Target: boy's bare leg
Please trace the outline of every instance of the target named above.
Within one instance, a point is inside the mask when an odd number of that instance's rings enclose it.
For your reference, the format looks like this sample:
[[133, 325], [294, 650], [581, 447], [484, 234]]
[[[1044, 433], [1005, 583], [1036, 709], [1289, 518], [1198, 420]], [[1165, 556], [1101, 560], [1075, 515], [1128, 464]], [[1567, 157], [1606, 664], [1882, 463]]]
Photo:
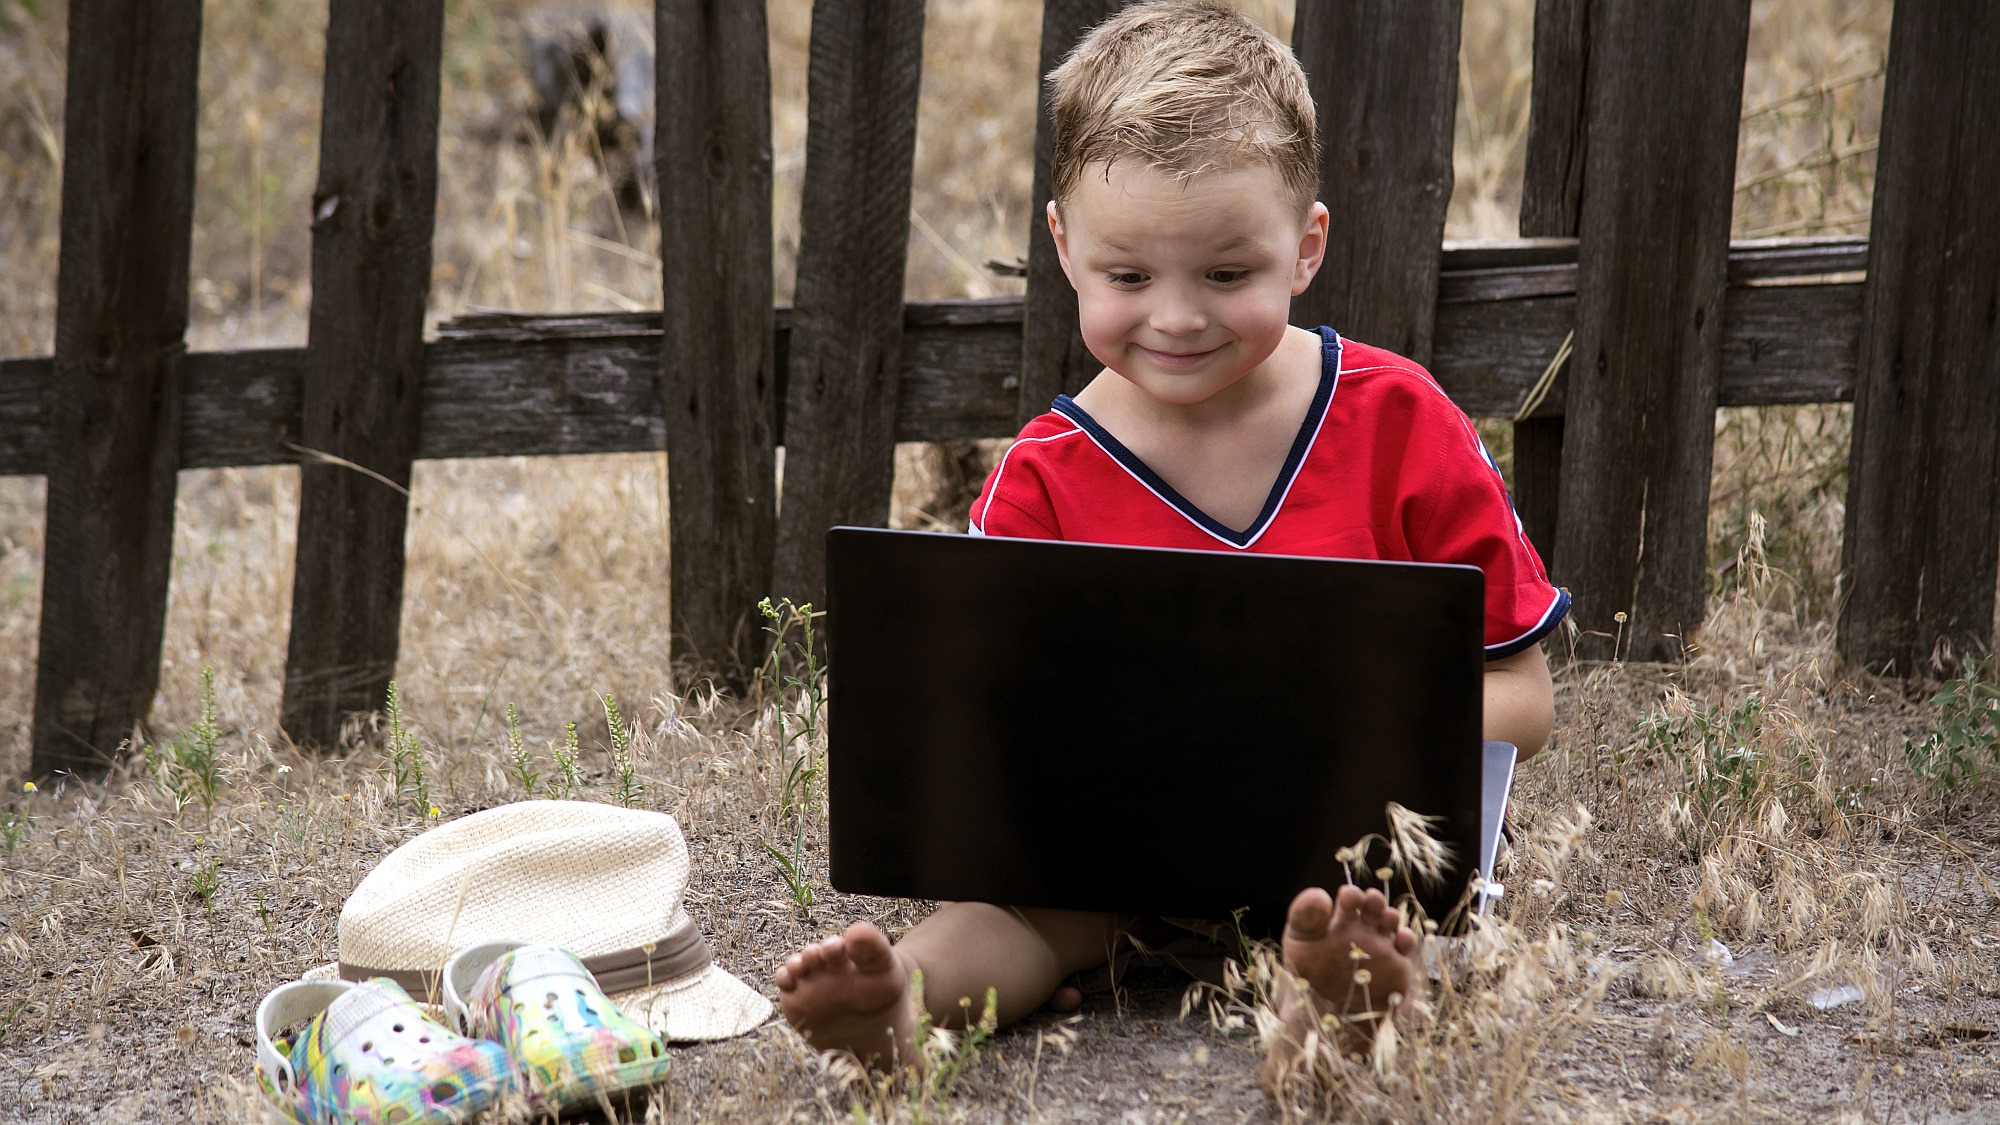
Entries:
[[[1417, 937], [1378, 889], [1362, 890], [1351, 885], [1339, 887], [1336, 897], [1317, 887], [1301, 892], [1290, 906], [1281, 946], [1289, 969], [1311, 987], [1312, 996], [1280, 995], [1278, 1012], [1288, 1034], [1273, 1045], [1262, 1072], [1261, 1082], [1270, 1094], [1295, 1061], [1307, 1034], [1324, 1013], [1351, 1017], [1367, 1012], [1388, 1013], [1390, 994], [1408, 998], [1415, 979], [1414, 953]], [[1362, 1046], [1372, 1037], [1374, 1023], [1341, 1021], [1343, 1047]]]
[[867, 1066], [893, 1066], [918, 1060], [913, 1043], [917, 1020], [911, 989], [912, 972], [922, 971], [924, 1004], [936, 1025], [958, 1026], [967, 1014], [959, 999], [970, 999], [970, 1017], [980, 1017], [988, 987], [996, 991], [998, 1020], [1004, 1025], [1022, 1018], [1049, 999], [1067, 975], [1107, 961], [1119, 926], [1115, 915], [1068, 911], [1006, 908], [977, 903], [947, 903], [892, 946], [880, 929], [864, 921], [792, 955], [775, 975], [784, 1016], [818, 1049], [850, 1051]]

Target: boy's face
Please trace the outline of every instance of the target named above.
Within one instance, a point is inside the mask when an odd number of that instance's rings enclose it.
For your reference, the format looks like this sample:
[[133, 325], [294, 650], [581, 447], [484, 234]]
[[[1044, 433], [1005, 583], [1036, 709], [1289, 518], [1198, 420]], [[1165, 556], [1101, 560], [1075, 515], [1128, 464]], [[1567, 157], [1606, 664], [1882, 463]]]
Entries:
[[1164, 404], [1185, 405], [1202, 402], [1250, 373], [1276, 350], [1286, 331], [1291, 298], [1307, 288], [1326, 248], [1327, 210], [1318, 202], [1302, 215], [1276, 170], [1263, 163], [1181, 179], [1152, 168], [1127, 163], [1086, 169], [1068, 200], [1049, 206], [1048, 219], [1064, 270], [1078, 293], [1082, 337], [1096, 358]]

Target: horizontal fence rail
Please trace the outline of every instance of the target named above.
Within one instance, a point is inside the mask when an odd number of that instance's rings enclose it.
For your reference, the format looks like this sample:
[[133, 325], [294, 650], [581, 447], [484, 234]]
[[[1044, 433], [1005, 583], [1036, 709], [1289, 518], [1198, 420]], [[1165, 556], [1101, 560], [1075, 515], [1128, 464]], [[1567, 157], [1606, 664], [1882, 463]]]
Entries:
[[[417, 456], [425, 459], [654, 451], [666, 448], [660, 404], [660, 314], [613, 312], [588, 314], [477, 314], [446, 322], [426, 348], [428, 362]], [[1735, 242], [1729, 257], [1719, 404], [1727, 406], [1846, 402], [1853, 398], [1867, 243], [1849, 238]], [[1576, 241], [1542, 239], [1451, 247], [1443, 251], [1431, 370], [1453, 401], [1473, 417], [1513, 417], [1529, 397], [1575, 321]], [[1015, 433], [1022, 309], [1020, 298], [909, 302], [905, 308], [895, 431], [901, 442], [1008, 437]], [[299, 427], [304, 348], [189, 354], [183, 404], [181, 468], [206, 468], [291, 463], [301, 459]], [[50, 357], [0, 359], [0, 474], [41, 474], [46, 464], [45, 400], [53, 369]], [[1562, 415], [1565, 379], [1559, 374], [1530, 417]], [[776, 372], [788, 370], [790, 312], [776, 312]]]

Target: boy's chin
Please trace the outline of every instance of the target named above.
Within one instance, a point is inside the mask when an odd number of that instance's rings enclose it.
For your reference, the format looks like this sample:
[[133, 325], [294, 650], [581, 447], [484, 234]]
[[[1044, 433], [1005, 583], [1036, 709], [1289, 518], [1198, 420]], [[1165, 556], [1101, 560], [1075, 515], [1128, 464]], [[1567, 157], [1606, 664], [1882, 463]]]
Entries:
[[1140, 373], [1134, 374], [1121, 372], [1127, 380], [1150, 398], [1162, 405], [1176, 407], [1196, 406], [1206, 402], [1233, 386], [1241, 377], [1166, 375], [1154, 373]]

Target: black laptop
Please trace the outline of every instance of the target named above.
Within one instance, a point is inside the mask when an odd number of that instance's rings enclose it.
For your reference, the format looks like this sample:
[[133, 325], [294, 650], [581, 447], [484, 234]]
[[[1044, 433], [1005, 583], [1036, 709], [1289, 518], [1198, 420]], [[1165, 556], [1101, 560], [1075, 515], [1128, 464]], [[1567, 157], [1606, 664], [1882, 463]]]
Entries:
[[1226, 919], [1243, 908], [1267, 926], [1302, 887], [1343, 882], [1339, 850], [1371, 834], [1387, 835], [1386, 804], [1441, 818], [1433, 831], [1455, 858], [1444, 879], [1418, 892], [1428, 916], [1443, 920], [1458, 904], [1481, 852], [1483, 574], [1475, 567], [1158, 549], [836, 527], [828, 536], [830, 880], [845, 893]]

